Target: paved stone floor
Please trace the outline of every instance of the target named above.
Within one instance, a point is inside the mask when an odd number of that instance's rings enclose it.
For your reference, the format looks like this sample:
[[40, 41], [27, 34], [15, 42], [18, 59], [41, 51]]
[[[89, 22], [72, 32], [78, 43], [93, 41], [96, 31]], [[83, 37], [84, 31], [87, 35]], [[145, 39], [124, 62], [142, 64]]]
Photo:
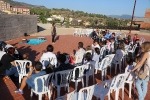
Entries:
[[[67, 52], [65, 53], [71, 53], [76, 50], [77, 50], [77, 45], [79, 41], [82, 41], [84, 43], [84, 47], [85, 47], [92, 44], [92, 40], [90, 38], [86, 37], [77, 37], [69, 35], [63, 35], [61, 36], [57, 36], [56, 39], [57, 39], [55, 44], [53, 44], [54, 48], [54, 53], [58, 54], [56, 53], [60, 52], [61, 53]], [[8, 43], [13, 45], [14, 46], [22, 53], [29, 53], [29, 59], [34, 62], [35, 61], [39, 59], [43, 50], [45, 50], [47, 45], [52, 43], [51, 40], [51, 36], [46, 36], [47, 41], [39, 45], [35, 45], [19, 44], [24, 37], [19, 38], [8, 41]], [[18, 86], [18, 82], [13, 82], [10, 80], [8, 80], [4, 81], [1, 76], [0, 79], [0, 100], [29, 100], [30, 98], [30, 89], [29, 89], [26, 87], [24, 91], [24, 93], [25, 94], [21, 95], [16, 94], [12, 91], [16, 89], [16, 86]], [[134, 100], [135, 97], [137, 97], [137, 92], [135, 95], [132, 88], [132, 98], [129, 99], [128, 96], [128, 86], [126, 83], [125, 92], [125, 99], [123, 100]], [[95, 79], [96, 83], [102, 82], [101, 81], [101, 76], [100, 71], [96, 76], [95, 74]], [[149, 86], [147, 95], [145, 100], [150, 100], [150, 83], [149, 81]], [[71, 82], [70, 85], [70, 90], [73, 91], [75, 86], [74, 83]], [[114, 91], [111, 95], [111, 100], [115, 100], [115, 93]], [[62, 88], [61, 92], [61, 96], [66, 94], [67, 92]], [[109, 74], [109, 70], [108, 69], [108, 73], [107, 77], [108, 79], [114, 76], [115, 76], [114, 73], [110, 76]], [[56, 97], [56, 92], [55, 90], [52, 96], [52, 100], [54, 100]], [[145, 35], [143, 36], [141, 35], [140, 37], [144, 37], [148, 40], [150, 40], [150, 37]], [[38, 38], [35, 36], [29, 36], [31, 37], [26, 37], [27, 39], [34, 38]], [[34, 95], [32, 100], [38, 100], [37, 96]], [[119, 96], [119, 100], [121, 100], [121, 92], [120, 90]], [[43, 100], [48, 100], [48, 98], [47, 97], [43, 97]], [[81, 83], [79, 83], [79, 87], [78, 90], [81, 89]], [[94, 84], [90, 81], [89, 85], [90, 85]], [[96, 100], [96, 98], [94, 96], [92, 100]], [[107, 97], [104, 99], [107, 100]], [[115, 71], [111, 71], [113, 72]]]

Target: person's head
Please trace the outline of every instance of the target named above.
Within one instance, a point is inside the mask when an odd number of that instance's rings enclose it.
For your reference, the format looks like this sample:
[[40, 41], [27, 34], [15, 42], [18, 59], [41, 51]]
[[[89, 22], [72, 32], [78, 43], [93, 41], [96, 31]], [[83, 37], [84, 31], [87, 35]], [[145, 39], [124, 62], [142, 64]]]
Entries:
[[121, 41], [118, 47], [118, 49], [124, 50], [125, 48], [124, 47], [124, 43], [125, 42]]
[[78, 44], [78, 48], [83, 48], [83, 42], [79, 42]]
[[127, 58], [127, 64], [129, 65], [133, 65], [133, 59], [129, 58]]
[[133, 40], [131, 39], [131, 35], [128, 35], [127, 40], [128, 38], [128, 42], [129, 41]]
[[110, 41], [110, 39], [108, 39], [107, 38], [106, 43], [109, 43]]
[[23, 54], [23, 59], [26, 60], [28, 59], [28, 54], [26, 53], [27, 54]]
[[59, 54], [57, 58], [59, 63], [65, 63], [66, 59], [66, 56], [63, 54]]
[[92, 60], [92, 56], [91, 53], [87, 52], [89, 53], [86, 53], [85, 58], [85, 60], [90, 61]]
[[142, 52], [149, 52], [150, 50], [150, 42], [147, 41], [147, 42], [142, 43], [141, 48]]
[[48, 45], [47, 48], [48, 53], [49, 52], [53, 52], [54, 47], [52, 45]]
[[95, 45], [99, 44], [98, 40], [96, 38], [93, 42], [94, 46]]
[[134, 34], [134, 37], [137, 38], [138, 36], [138, 34]]
[[139, 63], [141, 60], [141, 56], [137, 56], [135, 60], [136, 63]]
[[111, 38], [110, 41], [113, 42], [115, 41], [115, 38]]
[[112, 33], [112, 36], [115, 37], [115, 33]]
[[35, 62], [34, 70], [35, 69], [37, 71], [41, 71], [42, 67], [43, 66], [41, 62], [37, 61], [39, 62]]
[[55, 26], [56, 25], [54, 21], [52, 24], [52, 26]]
[[7, 53], [12, 55], [13, 53], [14, 55], [15, 49], [16, 48], [11, 47], [10, 46], [7, 50]]
[[99, 55], [100, 53], [100, 49], [99, 48], [95, 48], [95, 52]]
[[87, 46], [86, 49], [86, 51], [91, 50], [92, 50], [91, 46]]

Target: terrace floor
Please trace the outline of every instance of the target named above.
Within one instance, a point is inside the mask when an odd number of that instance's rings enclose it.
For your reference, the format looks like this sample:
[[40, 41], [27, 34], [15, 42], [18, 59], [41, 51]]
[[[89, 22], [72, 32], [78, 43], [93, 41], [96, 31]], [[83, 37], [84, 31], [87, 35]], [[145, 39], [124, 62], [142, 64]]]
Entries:
[[[73, 53], [76, 49], [77, 51], [77, 46], [78, 42], [82, 41], [84, 43], [84, 47], [85, 47], [92, 44], [92, 39], [85, 37], [77, 37], [69, 35], [60, 35], [62, 36], [57, 36], [56, 39], [57, 39], [55, 44], [53, 44], [54, 48], [54, 53], [65, 53], [63, 52], [69, 53]], [[39, 59], [43, 50], [45, 50], [47, 45], [52, 43], [51, 40], [51, 36], [45, 36], [47, 40], [47, 41], [41, 44], [37, 45], [31, 45], [23, 44], [19, 44], [24, 37], [19, 38], [15, 39], [12, 40], [7, 42], [7, 43], [11, 44], [17, 48], [22, 54], [24, 53], [28, 53], [29, 55], [29, 60], [31, 60], [33, 62]], [[18, 84], [18, 82], [14, 82], [11, 80], [6, 80], [5, 82], [1, 76], [0, 78], [0, 100], [29, 100], [30, 98], [30, 89], [29, 89], [26, 87], [23, 95], [15, 94], [13, 91], [17, 88]], [[132, 90], [132, 98], [128, 98], [129, 88], [128, 90], [128, 86], [126, 83], [125, 88], [125, 99], [123, 100], [134, 100], [135, 97], [137, 97], [137, 91], [135, 95], [133, 89]], [[95, 76], [95, 84], [101, 82], [101, 74], [100, 72], [96, 75]], [[145, 100], [150, 100], [150, 81], [149, 84], [147, 95]], [[70, 85], [70, 91], [73, 91], [74, 89], [75, 84], [71, 82]], [[107, 79], [114, 77], [115, 76], [114, 72], [110, 77], [109, 73], [109, 69], [108, 72]], [[67, 93], [62, 87], [61, 92], [61, 96], [66, 94]], [[111, 95], [111, 100], [115, 100], [115, 93], [114, 91]], [[52, 100], [54, 100], [56, 97], [56, 91], [54, 91], [54, 93], [52, 95]], [[146, 40], [150, 40], [149, 36], [141, 35], [139, 36], [148, 39]], [[34, 95], [32, 100], [38, 100], [38, 97]], [[26, 38], [28, 39], [33, 38], [38, 38], [35, 36], [30, 36]], [[78, 90], [82, 88], [81, 83], [79, 83], [79, 87]], [[121, 100], [121, 92], [120, 90], [119, 96], [119, 100]], [[48, 100], [48, 98], [47, 97], [43, 97], [43, 100]], [[90, 81], [89, 85], [90, 85], [94, 84]], [[94, 96], [92, 100], [97, 100]], [[107, 100], [107, 96], [105, 99]], [[124, 69], [123, 67], [122, 69]], [[111, 71], [113, 72], [115, 71]]]

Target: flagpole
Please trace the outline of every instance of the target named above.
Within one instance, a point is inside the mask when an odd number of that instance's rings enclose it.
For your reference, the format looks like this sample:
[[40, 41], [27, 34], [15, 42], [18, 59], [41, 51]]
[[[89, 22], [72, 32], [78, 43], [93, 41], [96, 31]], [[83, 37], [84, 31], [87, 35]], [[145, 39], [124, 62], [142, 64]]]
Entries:
[[134, 5], [132, 16], [130, 27], [129, 34], [131, 33], [133, 20], [134, 16], [135, 8], [136, 4], [136, 0], [135, 0]]

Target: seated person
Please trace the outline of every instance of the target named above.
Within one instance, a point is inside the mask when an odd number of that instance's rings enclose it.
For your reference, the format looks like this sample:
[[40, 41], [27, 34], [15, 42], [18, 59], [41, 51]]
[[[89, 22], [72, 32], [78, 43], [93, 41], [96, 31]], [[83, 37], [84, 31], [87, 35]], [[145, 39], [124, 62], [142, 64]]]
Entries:
[[[54, 64], [56, 68], [57, 67], [56, 64], [57, 64], [57, 60], [56, 56], [53, 52], [54, 48], [52, 45], [48, 45], [46, 49], [48, 50], [45, 52], [44, 51], [40, 59], [41, 61], [43, 57], [43, 59], [48, 58], [53, 58], [51, 59], [55, 60], [50, 62], [53, 66]], [[49, 64], [49, 61], [45, 61], [44, 64], [46, 64], [42, 66], [47, 66]]]
[[86, 49], [85, 53], [86, 51], [86, 53], [89, 52], [92, 54], [92, 50], [91, 46], [87, 46]]
[[54, 72], [66, 70], [75, 68], [74, 67], [74, 66], [68, 63], [69, 64], [65, 64], [66, 58], [67, 57], [63, 54], [59, 54], [57, 59], [59, 64], [58, 63], [59, 66], [53, 70], [55, 71]]
[[95, 39], [93, 42], [92, 47], [93, 51], [97, 46], [97, 48], [101, 49], [100, 48], [98, 40]]
[[78, 45], [78, 49], [76, 53], [74, 54], [76, 55], [71, 54], [70, 57], [74, 62], [74, 64], [79, 64], [80, 66], [83, 62], [83, 57], [85, 53], [85, 50], [83, 48], [83, 42], [79, 42]]
[[13, 76], [18, 77], [19, 76], [18, 73], [16, 66], [14, 62], [14, 60], [16, 60], [13, 55], [15, 51], [15, 48], [11, 47], [10, 46], [7, 50], [7, 53], [2, 56], [1, 60], [1, 64], [2, 64], [0, 68], [0, 73], [1, 75], [5, 75], [5, 77], [3, 78], [9, 79], [9, 76]]
[[[45, 71], [41, 71], [42, 67], [42, 64], [40, 62], [36, 62], [34, 67], [32, 67], [32, 68], [28, 74], [28, 76], [23, 78], [20, 88], [14, 91], [14, 92], [19, 94], [23, 94], [23, 90], [25, 87], [27, 83], [28, 85], [29, 86], [33, 89], [35, 89], [34, 79], [37, 77], [47, 74], [46, 73]], [[42, 85], [41, 80], [38, 80], [38, 91], [41, 92], [42, 90]]]
[[94, 53], [92, 60], [95, 61], [99, 61], [100, 56], [100, 52], [99, 48], [95, 48]]
[[105, 39], [110, 39], [111, 37], [111, 35], [108, 29], [106, 32]]

